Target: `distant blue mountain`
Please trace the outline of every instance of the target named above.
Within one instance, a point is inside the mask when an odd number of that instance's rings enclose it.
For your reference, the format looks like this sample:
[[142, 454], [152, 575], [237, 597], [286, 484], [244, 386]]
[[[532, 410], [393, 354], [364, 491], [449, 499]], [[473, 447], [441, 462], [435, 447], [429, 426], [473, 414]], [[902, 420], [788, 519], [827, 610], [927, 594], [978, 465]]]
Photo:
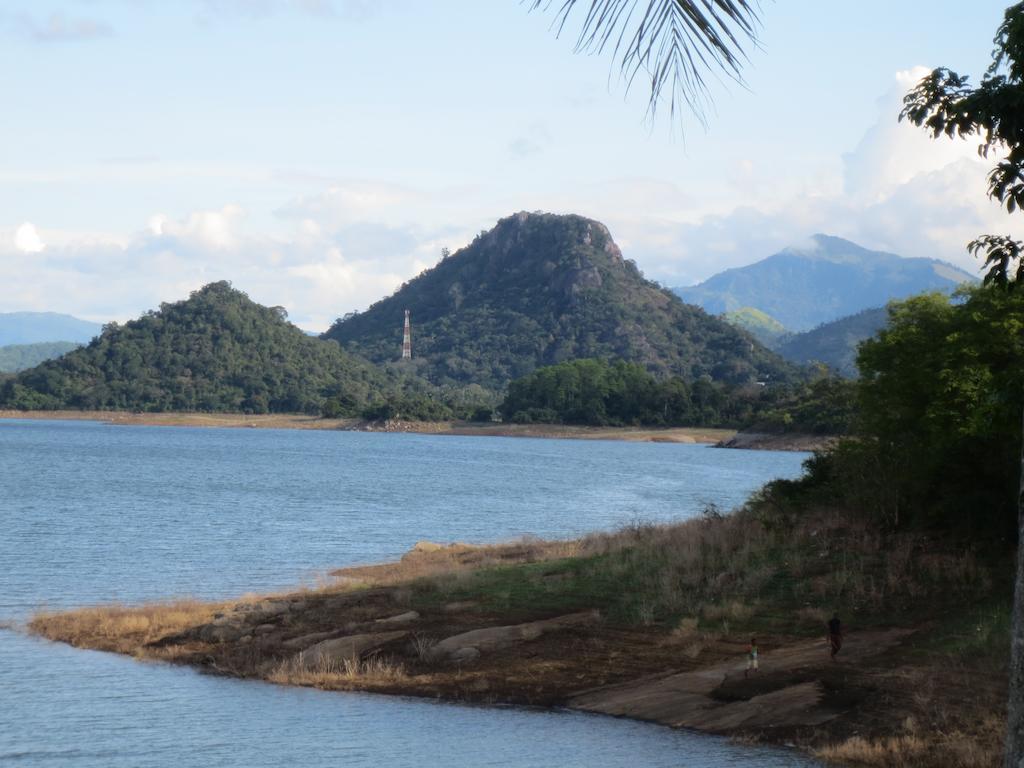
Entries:
[[781, 323], [789, 331], [804, 331], [839, 318], [884, 305], [889, 301], [931, 290], [951, 291], [963, 282], [976, 282], [977, 278], [947, 263], [934, 259], [901, 257], [894, 254], [869, 250], [841, 238], [819, 234], [812, 237], [813, 245], [805, 248], [789, 248], [751, 265], [724, 271], [695, 286], [673, 289], [684, 301], [700, 306], [713, 315], [748, 308], [760, 310]]
[[14, 312], [12, 313], [0, 313], [0, 346], [30, 344], [60, 341], [82, 343], [86, 343], [99, 334], [102, 328], [100, 324], [81, 320], [70, 315], [47, 312]]

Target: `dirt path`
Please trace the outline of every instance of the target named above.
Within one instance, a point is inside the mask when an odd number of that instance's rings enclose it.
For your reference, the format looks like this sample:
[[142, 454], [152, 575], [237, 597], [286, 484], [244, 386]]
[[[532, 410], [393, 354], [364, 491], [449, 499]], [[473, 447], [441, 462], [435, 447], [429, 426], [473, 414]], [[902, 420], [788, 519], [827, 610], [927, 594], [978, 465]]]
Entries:
[[[580, 710], [645, 720], [667, 725], [721, 733], [748, 728], [820, 725], [838, 716], [841, 712], [828, 703], [820, 673], [832, 666], [856, 664], [893, 648], [912, 632], [902, 629], [854, 633], [845, 640], [839, 662], [830, 662], [823, 639], [799, 643], [761, 654], [761, 669], [748, 680], [744, 678], [745, 660], [726, 662], [693, 671], [648, 678], [580, 693], [570, 697], [569, 707]], [[772, 690], [736, 700], [723, 700], [747, 687], [757, 691], [765, 680], [778, 685]]]

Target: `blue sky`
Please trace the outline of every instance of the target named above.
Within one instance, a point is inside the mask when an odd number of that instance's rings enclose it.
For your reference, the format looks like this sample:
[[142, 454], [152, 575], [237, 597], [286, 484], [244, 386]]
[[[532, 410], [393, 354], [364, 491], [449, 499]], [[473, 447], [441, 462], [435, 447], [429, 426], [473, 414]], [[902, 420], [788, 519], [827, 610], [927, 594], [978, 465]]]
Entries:
[[573, 17], [560, 40], [550, 30], [554, 15], [528, 11], [518, 0], [439, 0], [435, 2], [348, 0], [0, 0], [0, 81], [4, 101], [0, 155], [0, 311], [43, 308], [95, 319], [125, 319], [215, 279], [228, 279], [262, 303], [285, 305], [300, 325], [321, 330], [335, 317], [367, 305], [435, 262], [442, 246], [456, 249], [501, 217], [522, 209], [580, 213], [605, 221], [626, 253], [651, 277], [673, 286], [696, 282], [722, 269], [755, 261], [820, 231], [909, 256], [936, 256], [975, 270], [962, 246], [980, 231], [1016, 231], [1011, 219], [984, 200], [984, 167], [970, 146], [932, 141], [910, 126], [896, 124], [900, 95], [928, 68], [943, 64], [978, 77], [986, 65], [1004, 2], [765, 2], [760, 50], [751, 51], [745, 86], [718, 83], [706, 131], [694, 120], [644, 122], [646, 95], [640, 86], [627, 98], [607, 56], [572, 55]]

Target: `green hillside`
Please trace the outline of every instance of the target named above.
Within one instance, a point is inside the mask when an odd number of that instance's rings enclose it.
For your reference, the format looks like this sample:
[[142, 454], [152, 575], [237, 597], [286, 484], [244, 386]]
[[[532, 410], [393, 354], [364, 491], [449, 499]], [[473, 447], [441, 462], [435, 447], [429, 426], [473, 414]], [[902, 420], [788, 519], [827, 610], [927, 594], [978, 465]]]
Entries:
[[743, 307], [725, 313], [721, 316], [725, 321], [748, 332], [764, 345], [772, 349], [789, 331], [778, 321], [766, 313], [753, 307]]
[[0, 347], [0, 373], [16, 373], [33, 367], [47, 360], [53, 359], [81, 346], [80, 343], [68, 341], [55, 341], [53, 342], [41, 342], [30, 344], [14, 344]]
[[776, 348], [777, 352], [788, 360], [801, 364], [816, 362], [824, 363], [835, 371], [848, 378], [856, 378], [858, 374], [856, 360], [860, 343], [873, 337], [886, 326], [888, 316], [886, 308], [873, 308], [821, 325], [810, 331], [790, 336], [782, 340]]
[[90, 344], [10, 378], [0, 388], [0, 407], [43, 409], [122, 409], [152, 411], [319, 412], [326, 400], [340, 404], [340, 414], [357, 413], [375, 394], [389, 388], [384, 373], [344, 352], [336, 344], [312, 338], [287, 321], [284, 309], [260, 306], [226, 282], [218, 282], [193, 292], [188, 300], [167, 304], [123, 325], [109, 324]]
[[337, 340], [345, 348], [380, 364], [400, 357], [404, 309], [411, 310], [413, 329], [413, 359], [408, 366], [436, 384], [476, 383], [496, 390], [541, 366], [579, 358], [612, 358], [639, 363], [658, 376], [678, 375], [690, 381], [705, 377], [739, 384], [764, 377], [785, 378], [794, 375], [790, 366], [744, 333], [696, 307], [686, 305], [672, 293], [643, 278], [633, 261], [625, 260], [604, 225], [580, 216], [522, 212], [503, 219], [493, 228], [366, 311], [337, 320], [324, 337]]

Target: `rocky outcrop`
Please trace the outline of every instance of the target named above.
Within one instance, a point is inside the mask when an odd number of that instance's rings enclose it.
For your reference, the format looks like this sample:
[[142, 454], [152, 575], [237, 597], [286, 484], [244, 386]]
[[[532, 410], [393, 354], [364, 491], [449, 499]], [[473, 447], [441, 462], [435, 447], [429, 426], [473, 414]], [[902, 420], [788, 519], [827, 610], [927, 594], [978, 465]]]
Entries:
[[340, 667], [347, 662], [356, 662], [364, 656], [391, 642], [402, 639], [408, 635], [408, 631], [401, 630], [388, 632], [360, 634], [325, 640], [315, 644], [297, 654], [294, 660], [296, 666], [311, 670]]
[[393, 625], [411, 623], [416, 621], [420, 618], [420, 614], [416, 611], [408, 611], [394, 616], [377, 619], [376, 618], [375, 623], [380, 624], [389, 624]]
[[[693, 671], [647, 678], [581, 692], [569, 699], [570, 708], [661, 723], [666, 725], [723, 733], [743, 728], [761, 728], [820, 725], [838, 716], [839, 712], [822, 704], [823, 688], [819, 681], [806, 681], [791, 685], [782, 685], [775, 690], [737, 701], [723, 700], [715, 694], [728, 681], [742, 675], [744, 661], [725, 663]], [[826, 658], [827, 649], [819, 639], [762, 654], [760, 675], [778, 674], [785, 681], [795, 671], [814, 667]], [[910, 632], [906, 630], [895, 629], [859, 633], [848, 637], [843, 649], [844, 661], [861, 661], [899, 644]]]
[[449, 637], [438, 642], [429, 651], [427, 655], [428, 660], [464, 663], [475, 659], [482, 654], [536, 639], [549, 632], [595, 624], [601, 619], [598, 611], [587, 611], [544, 620], [515, 625], [492, 627], [474, 630]]

